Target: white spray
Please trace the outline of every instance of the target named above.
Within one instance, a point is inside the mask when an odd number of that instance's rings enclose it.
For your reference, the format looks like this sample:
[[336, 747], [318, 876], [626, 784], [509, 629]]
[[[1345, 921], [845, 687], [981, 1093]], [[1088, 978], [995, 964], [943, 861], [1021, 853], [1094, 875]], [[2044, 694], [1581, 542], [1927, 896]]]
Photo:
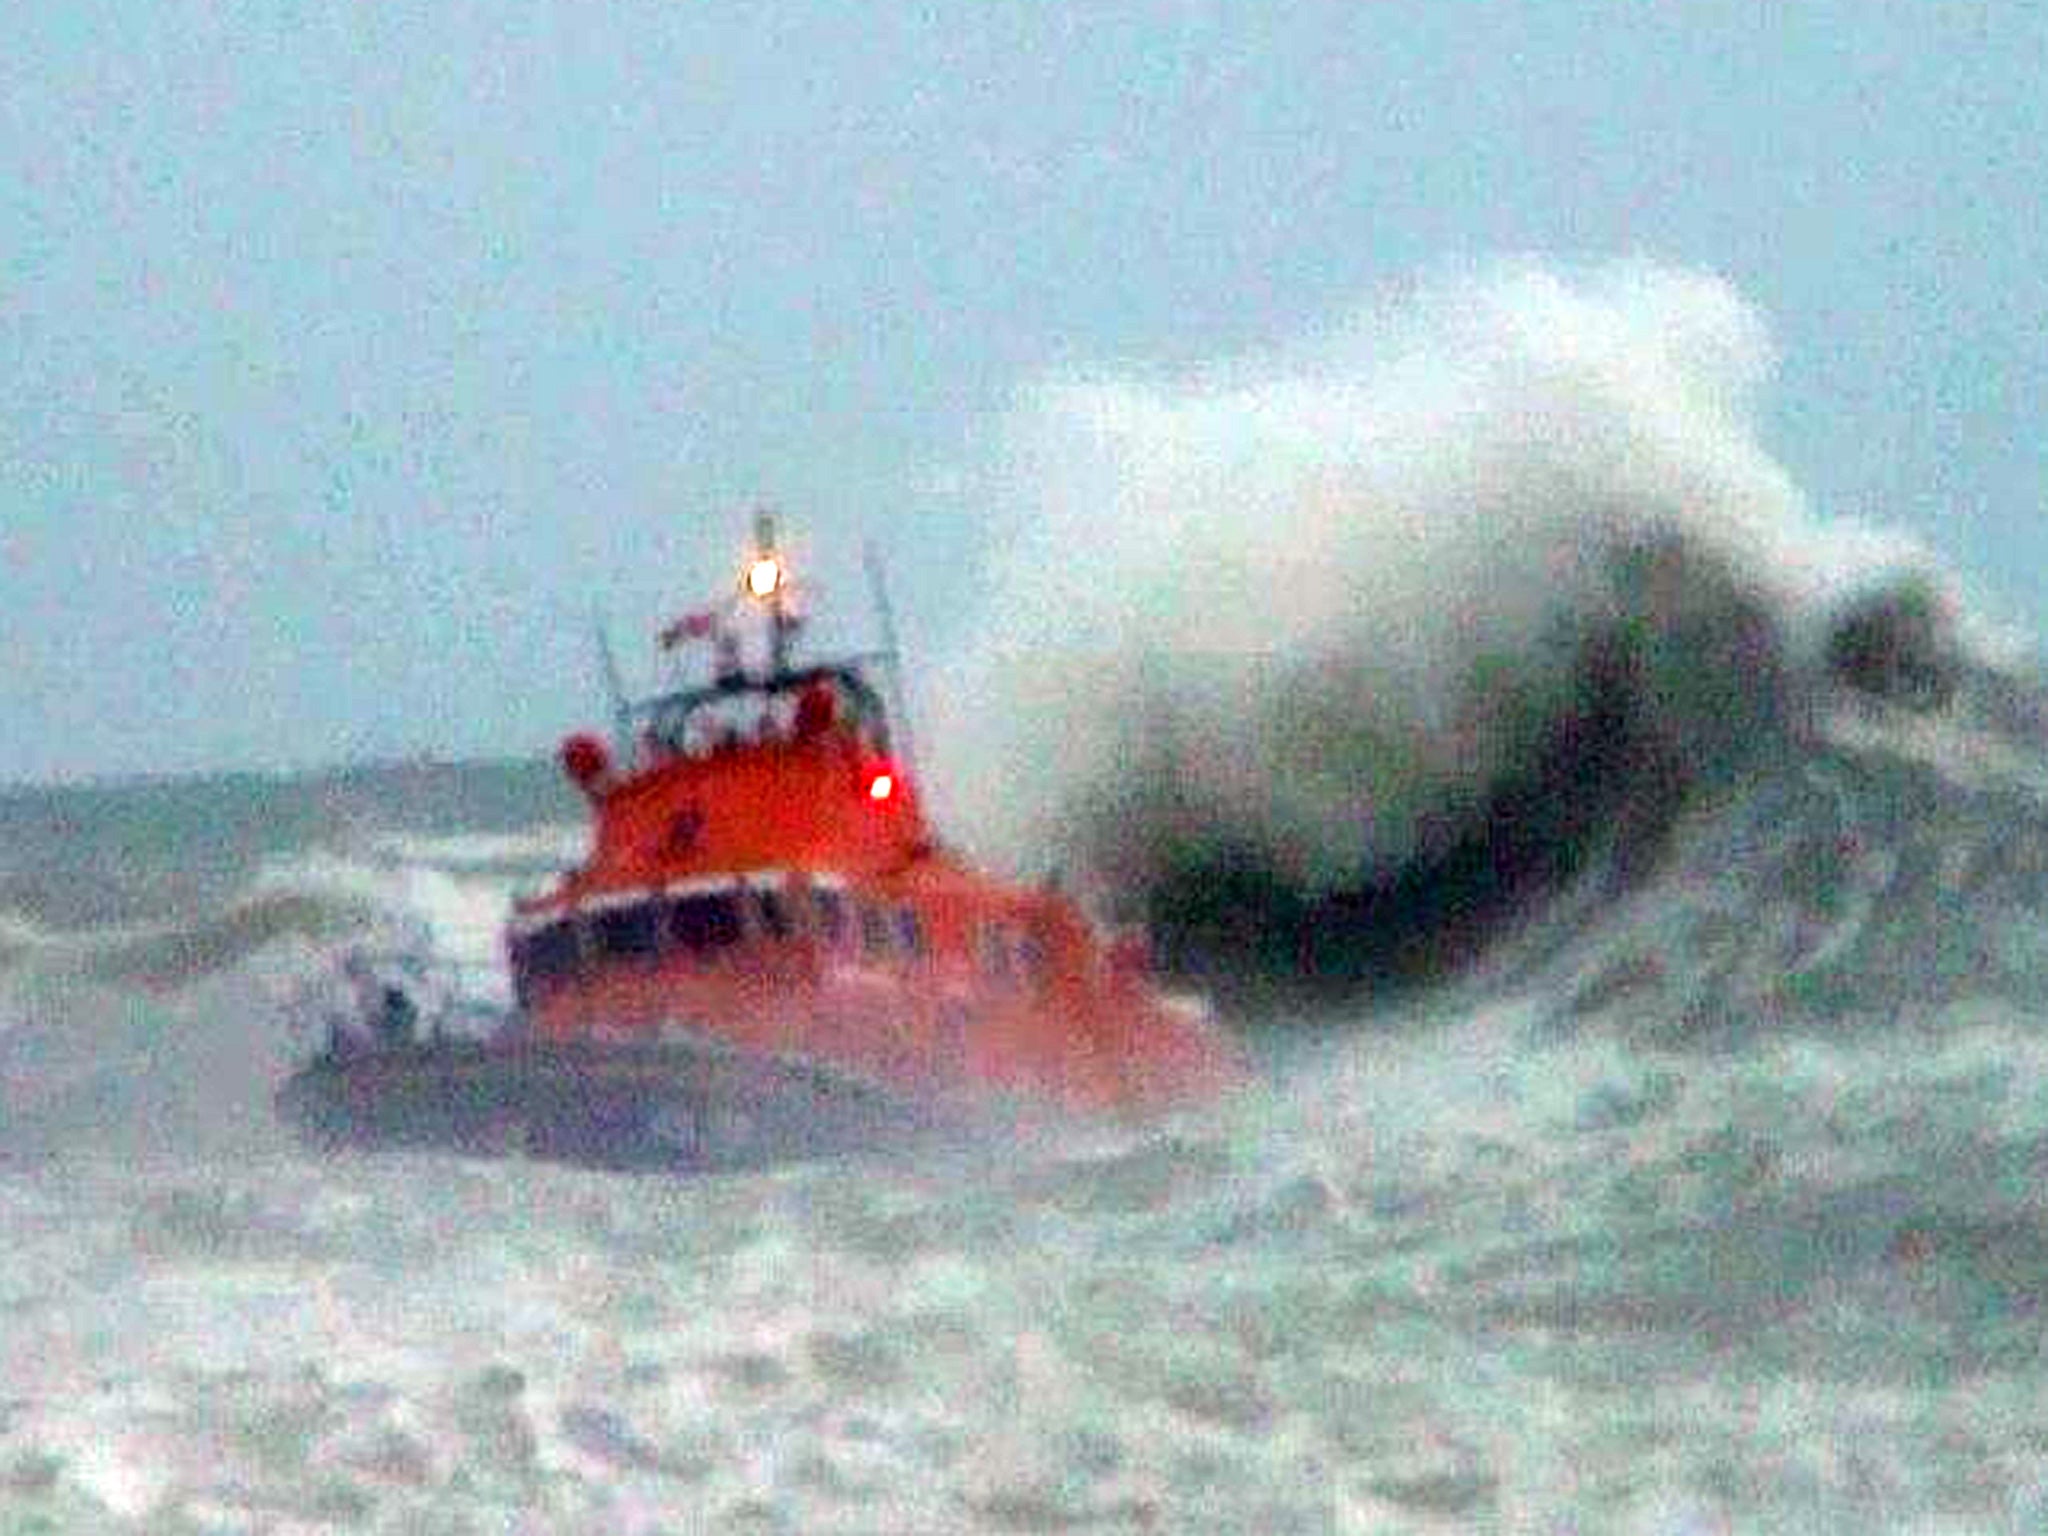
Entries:
[[1645, 686], [1682, 750], [1711, 749], [1746, 675], [1801, 665], [1829, 605], [1879, 572], [1924, 566], [1918, 549], [1898, 537], [1819, 521], [1757, 438], [1756, 405], [1774, 359], [1763, 323], [1727, 284], [1714, 278], [1632, 262], [1569, 275], [1528, 264], [1453, 275], [1386, 296], [1310, 347], [1170, 378], [1055, 379], [1024, 395], [989, 483], [998, 549], [985, 625], [935, 697], [933, 742], [949, 819], [987, 854], [1024, 867], [1074, 861], [1142, 879], [1147, 848], [1225, 836], [1313, 891], [1407, 861], [1469, 815], [1570, 698], [1588, 632], [1624, 626], [1652, 656]]

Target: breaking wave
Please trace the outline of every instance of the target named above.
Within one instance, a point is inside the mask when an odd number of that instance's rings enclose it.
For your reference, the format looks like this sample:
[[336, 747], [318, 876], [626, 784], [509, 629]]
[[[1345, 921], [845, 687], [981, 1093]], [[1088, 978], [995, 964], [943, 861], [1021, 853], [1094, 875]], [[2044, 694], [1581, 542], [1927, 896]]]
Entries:
[[174, 989], [239, 965], [262, 949], [286, 939], [327, 940], [360, 928], [371, 914], [367, 906], [287, 892], [254, 896], [195, 922], [105, 943], [92, 950], [83, 968], [97, 980], [115, 984], [132, 983], [159, 990]]
[[1632, 263], [1566, 274], [1525, 265], [1451, 276], [1386, 298], [1313, 347], [1180, 377], [1067, 379], [1042, 385], [1016, 408], [985, 492], [1002, 520], [992, 611], [934, 703], [949, 821], [984, 834], [981, 851], [1018, 866], [1062, 869], [1150, 920], [1168, 962], [1236, 995], [1284, 981], [1334, 989], [1437, 976], [1531, 910], [1531, 898], [1591, 871], [1618, 887], [1654, 864], [1680, 811], [1810, 733], [1831, 699], [1846, 690], [1893, 707], [1939, 709], [1952, 699], [1967, 652], [1953, 583], [1907, 538], [1816, 516], [1757, 438], [1758, 402], [1773, 360], [1764, 325], [1727, 285], [1711, 277]]
[[[354, 937], [397, 943], [408, 939], [446, 962], [477, 968], [491, 966], [514, 880], [480, 850], [484, 839], [450, 839], [459, 845], [476, 840], [479, 851], [437, 849], [432, 840], [394, 837], [370, 853], [351, 855], [315, 848], [278, 859], [223, 902], [204, 903], [182, 920], [54, 931], [27, 918], [0, 914], [0, 975], [22, 966], [39, 975], [81, 977], [98, 984], [158, 992], [174, 991], [239, 968], [265, 949], [295, 939], [318, 947]], [[522, 873], [533, 854], [518, 861]]]
[[499, 934], [513, 892], [562, 840], [561, 828], [544, 823], [519, 836], [457, 831], [438, 839], [398, 831], [369, 837], [347, 851], [318, 845], [274, 850], [224, 900], [200, 904], [183, 920], [55, 931], [24, 919], [0, 919], [0, 1166], [66, 1156], [160, 1157], [276, 1149], [268, 1101], [277, 1082], [313, 1048], [340, 998], [338, 964], [344, 954], [367, 953], [452, 1010], [496, 1011], [509, 1003], [509, 984], [498, 952]]

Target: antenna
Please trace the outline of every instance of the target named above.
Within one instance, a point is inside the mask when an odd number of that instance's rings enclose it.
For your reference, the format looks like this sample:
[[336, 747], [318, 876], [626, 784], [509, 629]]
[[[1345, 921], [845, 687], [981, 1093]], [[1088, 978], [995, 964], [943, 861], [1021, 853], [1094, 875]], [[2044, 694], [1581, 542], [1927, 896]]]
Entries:
[[888, 670], [891, 709], [896, 721], [897, 752], [905, 767], [915, 772], [915, 756], [911, 721], [902, 683], [902, 661], [893, 612], [883, 570], [873, 540], [866, 540], [863, 545], [863, 558], [870, 584]]
[[601, 608], [593, 604], [592, 619], [599, 662], [604, 683], [611, 700], [614, 719], [614, 751], [623, 761], [630, 749], [632, 711]]

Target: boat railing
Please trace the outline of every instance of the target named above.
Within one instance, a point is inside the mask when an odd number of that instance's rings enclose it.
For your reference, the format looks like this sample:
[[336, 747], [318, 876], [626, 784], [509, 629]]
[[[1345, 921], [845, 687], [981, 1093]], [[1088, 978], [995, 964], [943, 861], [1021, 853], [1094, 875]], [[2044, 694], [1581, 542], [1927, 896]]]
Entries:
[[697, 728], [721, 715], [752, 707], [756, 717], [745, 723], [756, 735], [769, 726], [777, 734], [787, 734], [795, 726], [797, 701], [806, 690], [823, 683], [836, 689], [847, 707], [847, 719], [877, 738], [877, 747], [887, 751], [890, 724], [880, 695], [861, 673], [862, 666], [886, 662], [886, 652], [858, 653], [836, 662], [766, 674], [737, 673], [703, 685], [677, 689], [620, 705], [619, 724], [633, 738], [646, 739], [671, 752], [692, 752], [716, 746], [723, 735], [715, 727], [705, 740], [696, 739]]

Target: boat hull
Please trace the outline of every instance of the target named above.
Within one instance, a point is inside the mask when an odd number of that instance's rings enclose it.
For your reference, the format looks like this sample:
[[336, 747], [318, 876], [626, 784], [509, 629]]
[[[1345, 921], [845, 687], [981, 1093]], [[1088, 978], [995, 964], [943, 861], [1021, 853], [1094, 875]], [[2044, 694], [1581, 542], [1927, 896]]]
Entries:
[[967, 1126], [966, 1116], [908, 1098], [810, 1060], [739, 1053], [710, 1040], [655, 1043], [444, 1042], [321, 1057], [291, 1077], [277, 1094], [278, 1113], [308, 1143], [324, 1149], [441, 1150], [484, 1156], [524, 1155], [600, 1167], [699, 1172], [754, 1168], [808, 1158], [896, 1148]]

